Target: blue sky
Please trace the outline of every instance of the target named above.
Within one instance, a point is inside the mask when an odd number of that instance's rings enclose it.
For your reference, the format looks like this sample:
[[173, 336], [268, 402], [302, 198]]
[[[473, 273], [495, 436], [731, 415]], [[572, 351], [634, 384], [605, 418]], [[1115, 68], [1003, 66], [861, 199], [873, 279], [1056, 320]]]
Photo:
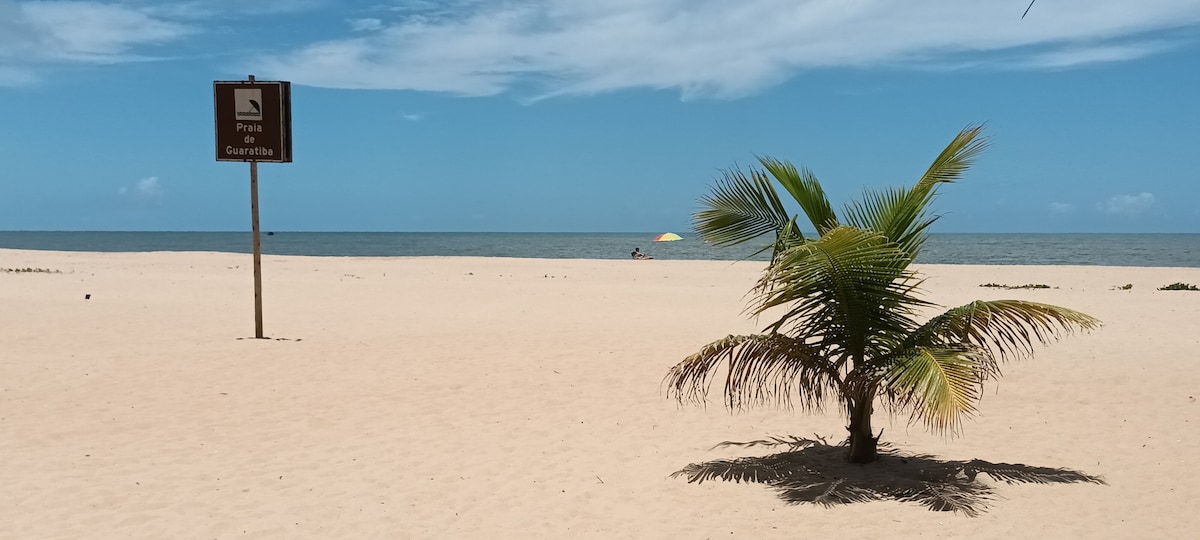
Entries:
[[1037, 0], [1023, 20], [1024, 0], [976, 2], [845, 0], [480, 0], [54, 1], [0, 1], [0, 230], [248, 230], [249, 222], [248, 165], [214, 160], [212, 81], [245, 79], [293, 81], [294, 163], [259, 165], [263, 230], [360, 231], [686, 231], [700, 198], [723, 168], [750, 166], [759, 153], [806, 165], [821, 179], [835, 206], [873, 186], [911, 184], [961, 127], [984, 121], [993, 144], [963, 182], [941, 191], [937, 232], [1200, 232], [1200, 3], [1193, 0]]

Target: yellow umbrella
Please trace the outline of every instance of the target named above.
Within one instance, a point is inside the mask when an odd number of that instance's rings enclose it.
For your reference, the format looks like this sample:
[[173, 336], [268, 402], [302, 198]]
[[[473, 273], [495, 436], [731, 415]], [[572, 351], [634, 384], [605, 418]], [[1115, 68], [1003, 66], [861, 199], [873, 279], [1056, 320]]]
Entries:
[[653, 241], [656, 242], [660, 242], [677, 241], [683, 239], [678, 234], [668, 232], [663, 234], [658, 235]]

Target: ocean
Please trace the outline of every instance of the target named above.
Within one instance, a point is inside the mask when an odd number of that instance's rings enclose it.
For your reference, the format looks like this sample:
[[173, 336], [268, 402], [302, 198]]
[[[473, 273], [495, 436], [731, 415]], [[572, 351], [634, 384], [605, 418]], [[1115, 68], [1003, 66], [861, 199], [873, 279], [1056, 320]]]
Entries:
[[[766, 254], [754, 255], [756, 245], [719, 249], [703, 243], [693, 234], [681, 233], [682, 241], [659, 243], [651, 241], [659, 233], [410, 233], [388, 232], [264, 232], [261, 237], [263, 254], [337, 257], [354, 256], [389, 257], [420, 256], [458, 256], [603, 259], [627, 259], [635, 246], [657, 259], [696, 260], [736, 260], [749, 258], [765, 260]], [[1200, 234], [968, 234], [932, 233], [917, 262], [937, 264], [1078, 265], [1180, 267], [1200, 267]], [[195, 251], [250, 253], [253, 245], [250, 232], [19, 232], [0, 232], [0, 248], [36, 250], [116, 252]]]

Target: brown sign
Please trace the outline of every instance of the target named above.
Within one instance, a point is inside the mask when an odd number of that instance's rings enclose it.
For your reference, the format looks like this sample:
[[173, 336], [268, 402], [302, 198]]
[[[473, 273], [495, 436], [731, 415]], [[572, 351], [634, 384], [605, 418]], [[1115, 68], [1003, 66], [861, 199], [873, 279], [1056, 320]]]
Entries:
[[216, 161], [292, 162], [290, 82], [254, 81], [214, 81], [214, 100], [216, 135]]

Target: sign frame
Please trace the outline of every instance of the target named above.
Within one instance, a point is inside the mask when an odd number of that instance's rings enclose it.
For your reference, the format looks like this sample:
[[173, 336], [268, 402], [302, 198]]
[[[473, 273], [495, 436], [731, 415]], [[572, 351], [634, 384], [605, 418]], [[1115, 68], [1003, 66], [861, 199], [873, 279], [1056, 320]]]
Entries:
[[217, 161], [291, 163], [292, 156], [291, 83], [286, 81], [258, 81], [253, 79], [240, 81], [213, 81], [214, 111], [215, 155]]

